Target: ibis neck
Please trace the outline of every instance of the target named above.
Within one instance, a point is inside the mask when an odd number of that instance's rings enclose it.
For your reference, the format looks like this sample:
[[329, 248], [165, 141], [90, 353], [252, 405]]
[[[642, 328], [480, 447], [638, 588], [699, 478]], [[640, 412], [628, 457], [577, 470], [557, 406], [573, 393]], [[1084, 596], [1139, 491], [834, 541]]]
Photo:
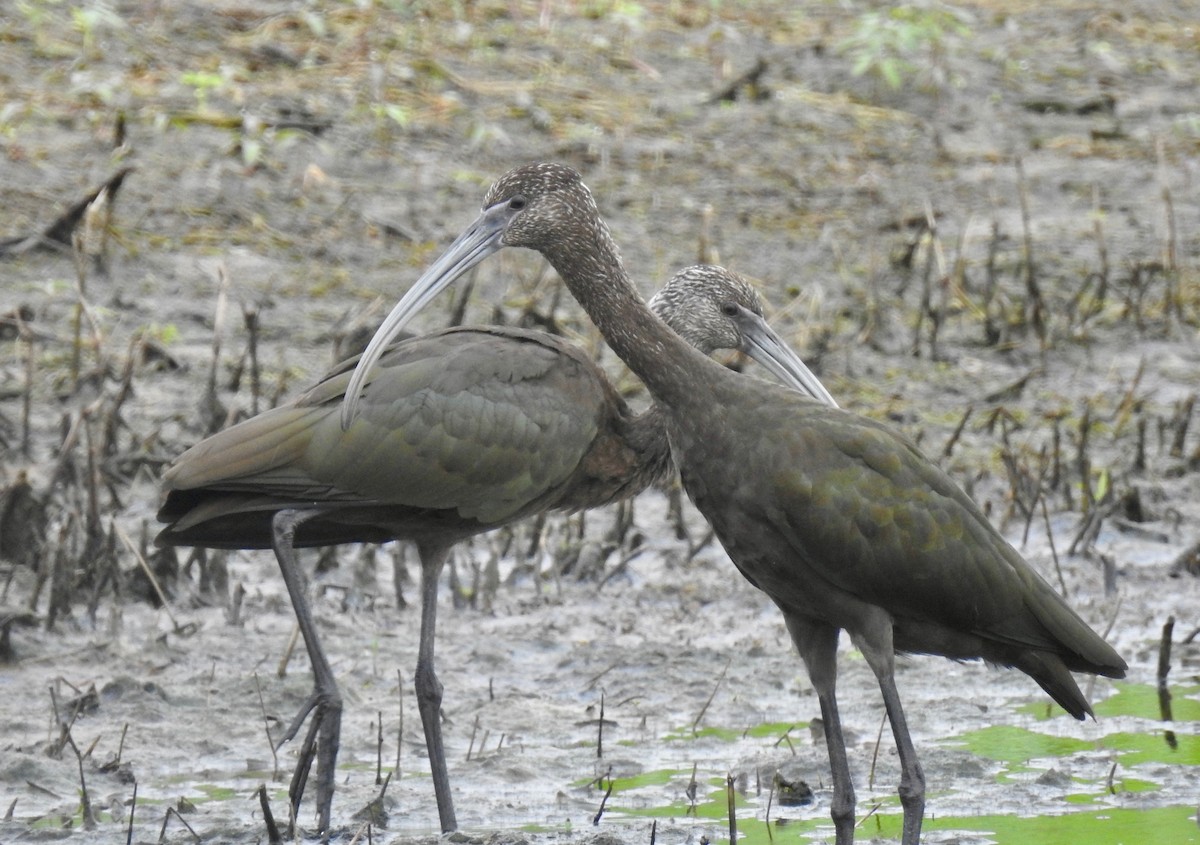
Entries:
[[672, 330], [649, 309], [624, 270], [615, 246], [604, 231], [598, 248], [585, 257], [571, 251], [548, 250], [546, 256], [612, 349], [643, 382], [656, 400], [676, 409], [696, 394], [696, 388], [712, 371], [723, 372], [723, 368], [695, 349]]

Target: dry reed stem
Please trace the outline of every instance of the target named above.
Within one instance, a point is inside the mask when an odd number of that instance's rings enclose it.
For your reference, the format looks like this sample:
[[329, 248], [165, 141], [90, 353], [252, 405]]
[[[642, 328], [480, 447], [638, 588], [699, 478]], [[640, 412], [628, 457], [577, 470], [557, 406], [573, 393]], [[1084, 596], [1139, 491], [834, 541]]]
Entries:
[[277, 750], [277, 745], [274, 741], [271, 731], [270, 724], [270, 718], [267, 713], [260, 680], [257, 671], [254, 675], [256, 690], [260, 705], [260, 711], [263, 721], [264, 729], [272, 757], [272, 779], [276, 781], [279, 777], [279, 764]]
[[731, 773], [728, 773], [726, 779], [726, 790], [728, 821], [729, 839], [730, 845], [736, 845], [737, 841], [736, 795], [734, 787], [734, 779]]
[[179, 632], [182, 628], [171, 611], [169, 602], [152, 569], [126, 532], [113, 520], [111, 524], [113, 530], [121, 541], [132, 554], [152, 586], [175, 631]]
[[1044, 497], [1041, 501], [1041, 509], [1048, 542], [1050, 548], [1055, 569], [1060, 587], [1060, 594], [1065, 598], [1068, 593], [1056, 548], [1048, 514], [1048, 510]]
[[[193, 842], [200, 843], [203, 841], [177, 808], [173, 806], [167, 808], [160, 831], [158, 842], [160, 845], [166, 841], [165, 835], [168, 822], [173, 815], [187, 830], [193, 838]], [[179, 801], [183, 804], [183, 798]]]
[[1000, 225], [998, 219], [993, 219], [985, 264], [985, 280], [982, 305], [984, 316], [984, 343], [988, 346], [996, 346], [1003, 342], [1007, 333], [1006, 322], [1002, 314], [997, 315], [996, 301], [999, 288], [998, 281], [997, 258], [1002, 237]]
[[97, 824], [93, 811], [85, 777], [83, 764], [85, 755], [81, 754], [68, 728], [66, 735], [66, 740], [77, 758], [78, 771], [80, 784], [80, 808], [82, 819], [82, 826], [84, 830], [91, 831], [95, 829]]
[[1032, 325], [1039, 340], [1041, 351], [1045, 353], [1047, 345], [1047, 328], [1045, 322], [1045, 309], [1035, 267], [1031, 218], [1028, 186], [1021, 157], [1017, 155], [1015, 162], [1023, 235], [1023, 273], [1027, 296], [1026, 309], [1026, 319]]
[[401, 755], [403, 740], [404, 710], [403, 703], [403, 682], [401, 670], [397, 669], [398, 691], [397, 689], [398, 712], [397, 747], [395, 768], [394, 770], [398, 780], [401, 776], [402, 772], [401, 765]]
[[282, 841], [282, 837], [276, 824], [270, 806], [265, 784], [259, 786], [255, 794], [258, 799], [263, 815], [264, 824], [267, 834], [267, 838], [269, 845], [281, 845]]
[[382, 771], [382, 753], [384, 740], [383, 733], [383, 724], [382, 712], [380, 709], [377, 713], [377, 734], [376, 775], [375, 782], [377, 786], [383, 784]]
[[873, 749], [871, 763], [869, 770], [868, 788], [874, 789], [875, 774], [879, 750], [881, 745], [883, 729], [887, 721], [886, 710], [882, 715]]
[[596, 753], [597, 759], [603, 758], [603, 732], [605, 713], [605, 691], [601, 689], [599, 718], [598, 721], [598, 729], [597, 748]]
[[138, 785], [136, 779], [133, 784], [133, 790], [130, 802], [130, 806], [127, 830], [126, 845], [132, 845], [134, 822], [136, 812]]
[[699, 723], [702, 719], [714, 699], [717, 692], [721, 685], [732, 662], [732, 654], [722, 669], [706, 701], [693, 721], [691, 726], [691, 730], [695, 735]]
[[22, 391], [21, 424], [21, 453], [27, 460], [31, 455], [31, 436], [32, 395], [36, 376], [36, 357], [32, 334], [29, 330], [27, 325], [22, 319], [18, 325], [18, 336], [25, 347], [25, 384]]
[[607, 802], [611, 796], [614, 786], [614, 780], [611, 776], [611, 770], [608, 779], [608, 786], [597, 812], [593, 818], [593, 826], [598, 826], [606, 807]]
[[261, 390], [261, 378], [258, 355], [258, 339], [260, 324], [260, 309], [258, 305], [252, 306], [243, 304], [243, 318], [245, 327], [247, 331], [247, 356], [249, 360], [252, 404], [251, 415], [259, 415]]

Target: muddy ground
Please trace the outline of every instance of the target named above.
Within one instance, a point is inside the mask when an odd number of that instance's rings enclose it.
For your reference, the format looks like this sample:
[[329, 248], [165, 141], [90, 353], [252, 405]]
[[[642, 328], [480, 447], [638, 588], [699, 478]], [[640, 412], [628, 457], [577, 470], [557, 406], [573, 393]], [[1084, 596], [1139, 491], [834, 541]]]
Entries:
[[[229, 841], [266, 841], [256, 790], [265, 782], [275, 817], [284, 817], [295, 742], [273, 759], [266, 729], [278, 735], [310, 688], [304, 655], [277, 673], [293, 623], [272, 556], [260, 552], [158, 567], [170, 603], [158, 607], [132, 550], [153, 535], [161, 466], [213, 426], [294, 394], [332, 363], [332, 339], [381, 312], [476, 212], [487, 185], [515, 163], [564, 160], [583, 171], [643, 292], [701, 256], [757, 279], [779, 328], [845, 406], [908, 431], [980, 501], [1018, 547], [1131, 662], [1127, 683], [1095, 682], [1092, 700], [1118, 702], [1084, 725], [1050, 712], [1042, 692], [1022, 675], [921, 657], [902, 661], [899, 681], [929, 782], [928, 842], [1195, 841], [1198, 681], [1196, 543], [1200, 538], [1200, 434], [1188, 425], [1200, 377], [1200, 14], [1155, 2], [916, 4], [874, 16], [866, 4], [492, 1], [488, 3], [22, 2], [0, 20], [0, 236], [12, 238], [0, 268], [0, 472], [3, 606], [33, 611], [32, 626], [14, 625], [0, 684], [0, 841], [124, 841], [136, 780], [135, 840], [156, 841], [169, 806], [168, 841]], [[682, 540], [658, 490], [633, 506], [634, 528], [606, 558], [597, 555], [618, 514], [589, 513], [579, 561], [578, 519], [481, 540], [461, 552], [442, 594], [438, 657], [458, 818], [467, 838], [508, 842], [647, 842], [695, 842], [728, 837], [722, 783], [736, 778], [742, 832], [756, 841], [819, 841], [830, 836], [825, 748], [809, 727], [820, 708], [775, 609], [735, 572], [689, 508]], [[438, 825], [411, 687], [418, 629], [412, 582], [393, 583], [393, 551], [345, 548], [313, 587], [319, 622], [347, 700], [334, 813], [341, 839], [366, 841], [380, 726], [384, 772], [399, 762], [371, 841], [433, 839]], [[595, 349], [637, 404], [645, 399], [536, 255], [503, 254], [481, 267], [464, 319], [550, 325]], [[859, 797], [862, 838], [898, 836], [895, 752], [867, 665], [844, 643], [840, 688]], [[1173, 614], [1175, 723], [1162, 724], [1153, 694], [1163, 625]], [[69, 232], [53, 224], [71, 205], [128, 166], [119, 190]], [[771, 788], [775, 770], [815, 788], [814, 804], [783, 808]], [[502, 581], [457, 608], [493, 559]], [[424, 314], [426, 328], [445, 323], [460, 302], [447, 299]], [[72, 700], [94, 687], [98, 697], [71, 722]], [[1062, 737], [1024, 752], [1016, 736]], [[542, 532], [534, 558], [513, 554]], [[92, 811], [81, 810], [80, 771]]]

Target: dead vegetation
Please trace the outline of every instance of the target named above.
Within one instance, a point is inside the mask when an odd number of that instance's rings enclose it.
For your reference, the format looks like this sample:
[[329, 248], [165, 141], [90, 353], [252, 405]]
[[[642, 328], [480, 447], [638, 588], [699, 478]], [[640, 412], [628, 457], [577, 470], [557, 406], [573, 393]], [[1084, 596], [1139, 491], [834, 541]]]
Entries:
[[[1200, 146], [1196, 114], [1148, 107], [1141, 90], [1172, 98], [1197, 61], [1182, 33], [1135, 9], [1051, 14], [1040, 24], [1023, 4], [987, 4], [956, 37], [974, 49], [938, 48], [917, 84], [890, 88], [886, 48], [859, 75], [842, 45], [856, 19], [826, 6], [795, 12], [792, 4], [371, 3], [265, 11], [254, 3], [193, 7], [177, 20], [125, 2], [92, 19], [34, 0], [0, 25], [0, 74], [15, 103], [0, 112], [8, 214], [0, 244], [6, 281], [0, 315], [0, 660], [20, 670], [25, 626], [120, 626], [122, 609], [135, 600], [175, 608], [169, 640], [192, 635], [184, 608], [214, 604], [239, 626], [248, 585], [230, 579], [224, 554], [198, 552], [183, 559], [152, 546], [158, 472], [184, 446], [301, 388], [329, 364], [328, 336], [345, 355], [377, 315], [367, 304], [392, 298], [456, 222], [471, 214], [479, 186], [518, 160], [554, 157], [585, 169], [631, 265], [656, 278], [700, 254], [760, 278], [776, 319], [848, 408], [897, 422], [1014, 534], [1044, 533], [1054, 558], [1085, 556], [1106, 589], [1119, 591], [1126, 563], [1107, 549], [1106, 530], [1178, 550], [1161, 575], [1196, 576], [1195, 496], [1200, 460], [1195, 418], [1200, 276], [1194, 160]], [[473, 553], [452, 558], [449, 578], [455, 605], [496, 614], [521, 583], [558, 596], [567, 578], [607, 587], [650, 549], [691, 562], [712, 537], [686, 521], [677, 491], [670, 526], [652, 524], [632, 502], [611, 513], [544, 519], [483, 538]], [[505, 321], [568, 334], [608, 357], [560, 284], [536, 264], [515, 262], [447, 305], [446, 322]], [[66, 680], [51, 696], [57, 733], [43, 751], [76, 760], [81, 804], [66, 825], [134, 823], [133, 798], [100, 809], [87, 790], [92, 747], [79, 748], [72, 733], [79, 715], [104, 702]], [[377, 552], [325, 555], [318, 567], [368, 573], [331, 588], [344, 608], [370, 602]], [[1102, 30], [1111, 53], [1038, 50], [1036, 44]], [[397, 607], [407, 605], [405, 549], [390, 550]], [[1005, 18], [1035, 34], [1023, 41], [1005, 33]], [[187, 807], [177, 805], [160, 820], [184, 825]], [[119, 743], [107, 777], [126, 768]]]

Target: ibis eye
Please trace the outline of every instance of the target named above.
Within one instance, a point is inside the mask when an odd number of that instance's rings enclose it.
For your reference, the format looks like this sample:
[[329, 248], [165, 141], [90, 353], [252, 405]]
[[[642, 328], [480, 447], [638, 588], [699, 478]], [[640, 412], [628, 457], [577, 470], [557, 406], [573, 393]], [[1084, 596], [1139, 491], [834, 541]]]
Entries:
[[738, 313], [738, 307], [732, 303], [727, 303], [721, 307], [724, 314], [729, 317], [735, 317]]
[[526, 205], [526, 199], [522, 196], [518, 195], [509, 200], [509, 206], [511, 210], [518, 211], [523, 209]]

